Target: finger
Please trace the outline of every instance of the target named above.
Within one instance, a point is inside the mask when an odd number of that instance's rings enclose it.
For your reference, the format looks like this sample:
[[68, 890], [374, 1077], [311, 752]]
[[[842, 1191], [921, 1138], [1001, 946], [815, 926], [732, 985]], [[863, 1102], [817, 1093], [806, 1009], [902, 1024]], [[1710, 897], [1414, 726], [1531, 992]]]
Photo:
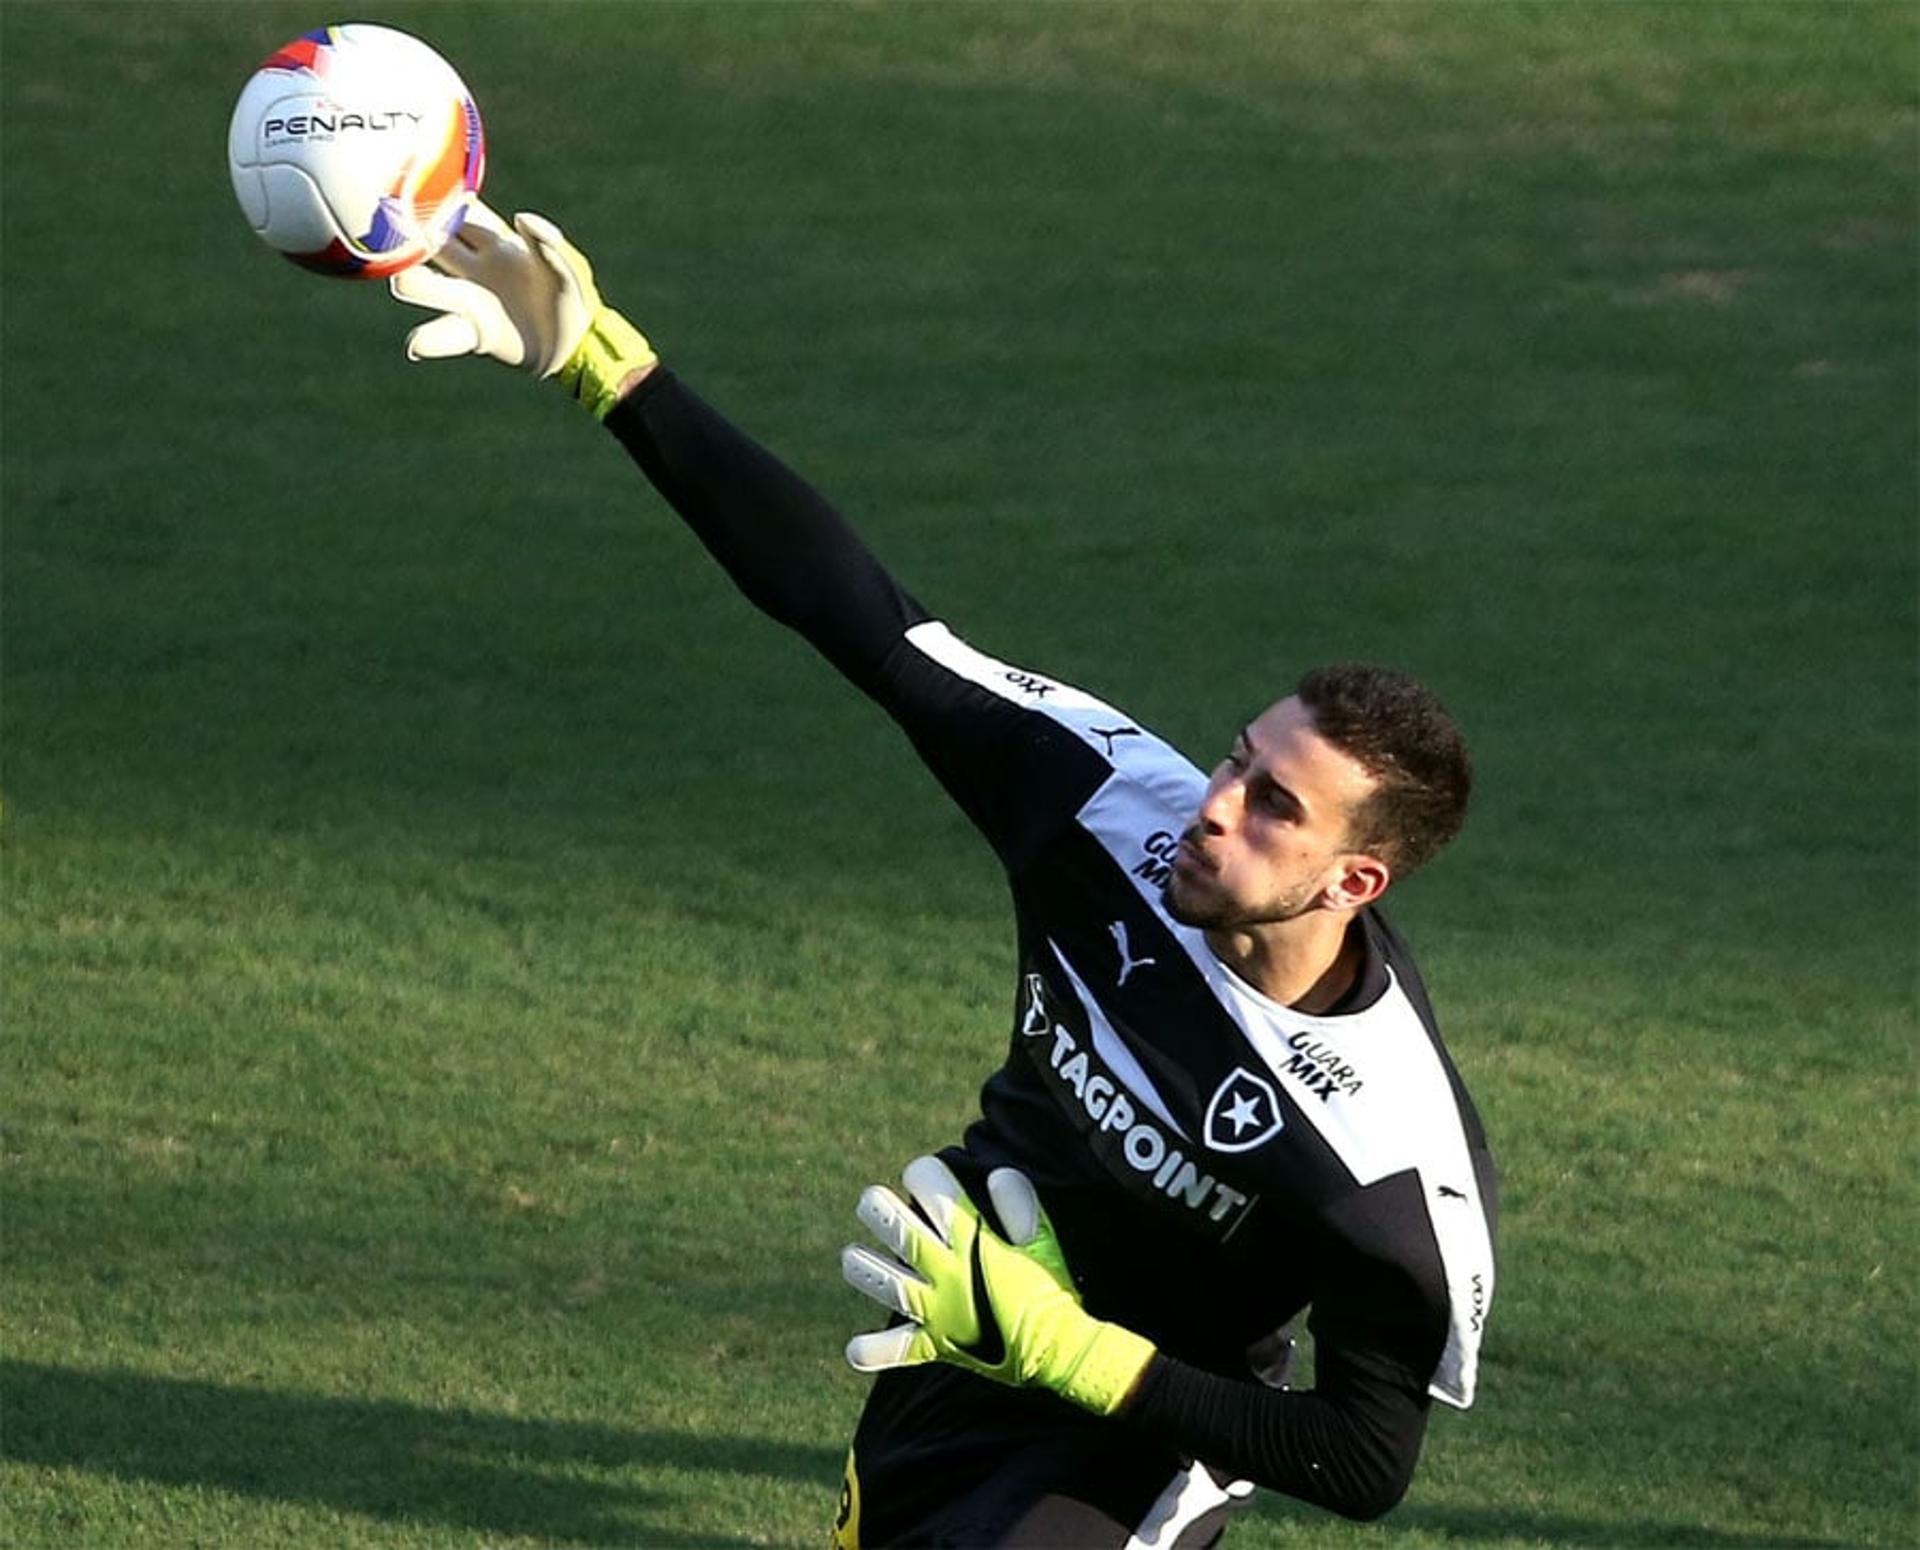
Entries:
[[531, 248], [568, 291], [586, 291], [592, 286], [591, 267], [583, 254], [571, 244], [557, 226], [543, 217], [531, 212], [521, 212], [514, 217], [514, 233]]
[[885, 1186], [876, 1185], [864, 1190], [856, 1207], [856, 1214], [881, 1243], [910, 1265], [923, 1268], [935, 1250], [937, 1241], [924, 1222], [899, 1196]]
[[956, 1243], [955, 1223], [962, 1217], [976, 1214], [959, 1181], [943, 1161], [933, 1156], [922, 1156], [909, 1164], [903, 1172], [903, 1180], [920, 1211], [930, 1221], [944, 1244], [950, 1247]]
[[469, 310], [477, 299], [476, 288], [470, 281], [437, 271], [423, 264], [416, 264], [391, 276], [388, 289], [395, 298], [404, 302], [445, 312]]
[[510, 236], [510, 229], [500, 216], [482, 201], [476, 198], [465, 207], [460, 223], [451, 234], [442, 251], [456, 246], [473, 251]]
[[847, 1245], [842, 1249], [841, 1264], [843, 1279], [852, 1287], [896, 1313], [909, 1317], [917, 1316], [920, 1304], [919, 1293], [923, 1292], [927, 1283], [898, 1261], [875, 1253], [862, 1245]]
[[470, 277], [484, 281], [489, 271], [504, 262], [510, 262], [525, 249], [525, 244], [495, 213], [482, 207], [483, 215], [471, 206], [460, 226], [428, 261], [433, 268], [458, 277]]
[[562, 252], [577, 253], [560, 228], [547, 218], [534, 212], [518, 212], [514, 217], [512, 225], [514, 231], [531, 246], [547, 248]]
[[846, 1346], [846, 1359], [856, 1371], [873, 1372], [923, 1363], [933, 1358], [932, 1345], [918, 1326], [910, 1323], [853, 1337]]
[[407, 335], [406, 352], [409, 359], [415, 361], [450, 358], [477, 353], [482, 345], [479, 330], [469, 318], [459, 313], [447, 313], [415, 328]]
[[1023, 1246], [1033, 1242], [1045, 1224], [1045, 1217], [1032, 1183], [1023, 1172], [1011, 1168], [993, 1170], [987, 1181], [989, 1199], [1003, 1232], [1010, 1243]]
[[503, 217], [482, 199], [476, 195], [468, 204], [464, 224], [497, 235], [503, 235], [510, 229]]
[[989, 1198], [1010, 1243], [1016, 1245], [1027, 1258], [1045, 1269], [1054, 1282], [1078, 1301], [1079, 1295], [1052, 1225], [1029, 1178], [1012, 1168], [999, 1168], [990, 1173], [987, 1183]]

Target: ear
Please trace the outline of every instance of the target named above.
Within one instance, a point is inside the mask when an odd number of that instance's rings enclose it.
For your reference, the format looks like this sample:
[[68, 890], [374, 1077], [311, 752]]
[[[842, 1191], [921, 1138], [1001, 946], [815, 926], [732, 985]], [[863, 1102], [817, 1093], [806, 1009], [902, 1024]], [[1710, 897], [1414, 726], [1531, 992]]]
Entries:
[[1350, 853], [1341, 859], [1340, 869], [1324, 891], [1323, 898], [1330, 909], [1357, 910], [1375, 902], [1387, 891], [1392, 876], [1390, 866], [1378, 857], [1364, 853]]

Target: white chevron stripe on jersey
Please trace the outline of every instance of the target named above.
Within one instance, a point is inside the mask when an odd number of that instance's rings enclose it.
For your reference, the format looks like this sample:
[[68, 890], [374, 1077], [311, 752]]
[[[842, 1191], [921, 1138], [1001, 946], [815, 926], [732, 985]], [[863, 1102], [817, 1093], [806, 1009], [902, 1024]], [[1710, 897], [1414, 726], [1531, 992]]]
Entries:
[[1024, 707], [1075, 733], [1126, 778], [1142, 785], [1187, 817], [1197, 809], [1206, 779], [1184, 755], [1115, 708], [1077, 688], [997, 660], [975, 650], [938, 621], [928, 621], [908, 629], [904, 638], [922, 653], [960, 677], [1008, 701]]
[[1069, 981], [1086, 1015], [1094, 1048], [1108, 1068], [1146, 1108], [1183, 1140], [1190, 1139], [1119, 1034], [1081, 977], [1074, 969], [1056, 943], [1049, 940], [1048, 944]]

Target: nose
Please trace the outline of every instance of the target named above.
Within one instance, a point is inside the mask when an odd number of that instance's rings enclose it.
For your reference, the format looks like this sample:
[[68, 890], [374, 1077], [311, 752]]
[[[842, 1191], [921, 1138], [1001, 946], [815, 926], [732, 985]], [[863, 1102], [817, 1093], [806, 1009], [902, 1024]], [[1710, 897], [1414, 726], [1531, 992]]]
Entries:
[[1242, 782], [1232, 774], [1222, 771], [1209, 784], [1205, 795], [1196, 815], [1199, 822], [1208, 833], [1218, 835], [1229, 832], [1239, 813], [1243, 792]]

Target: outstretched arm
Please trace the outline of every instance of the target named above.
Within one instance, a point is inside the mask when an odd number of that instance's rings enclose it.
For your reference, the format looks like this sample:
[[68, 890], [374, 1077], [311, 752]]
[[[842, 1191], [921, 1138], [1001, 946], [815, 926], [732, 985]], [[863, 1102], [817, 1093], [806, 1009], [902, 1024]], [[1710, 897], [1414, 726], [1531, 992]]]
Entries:
[[1034, 711], [1059, 701], [1058, 685], [981, 658], [951, 636], [900, 586], [836, 511], [809, 484], [714, 411], [666, 370], [644, 335], [601, 299], [586, 260], [549, 221], [524, 213], [509, 223], [477, 204], [466, 225], [428, 266], [405, 271], [391, 281], [396, 297], [441, 313], [408, 336], [408, 355], [418, 360], [482, 354], [560, 383], [614, 434], [751, 602], [804, 637], [901, 724], [932, 771], [1012, 867], [1056, 824], [1066, 819], [1107, 773], [1084, 739]]
[[750, 602], [776, 621], [800, 633], [847, 677], [891, 707], [890, 661], [909, 629], [929, 618], [927, 611], [900, 586], [833, 507], [804, 480], [713, 410], [664, 367], [642, 379], [609, 413], [604, 422]]
[[404, 271], [390, 282], [396, 297], [441, 311], [410, 334], [407, 353], [417, 360], [481, 353], [561, 383], [613, 433], [754, 605], [807, 638], [842, 671], [873, 693], [878, 664], [908, 628], [928, 617], [898, 586], [843, 520], [809, 485], [702, 402], [662, 367], [650, 341], [601, 298], [585, 257], [546, 218], [523, 212], [510, 225], [479, 203], [433, 265]]

